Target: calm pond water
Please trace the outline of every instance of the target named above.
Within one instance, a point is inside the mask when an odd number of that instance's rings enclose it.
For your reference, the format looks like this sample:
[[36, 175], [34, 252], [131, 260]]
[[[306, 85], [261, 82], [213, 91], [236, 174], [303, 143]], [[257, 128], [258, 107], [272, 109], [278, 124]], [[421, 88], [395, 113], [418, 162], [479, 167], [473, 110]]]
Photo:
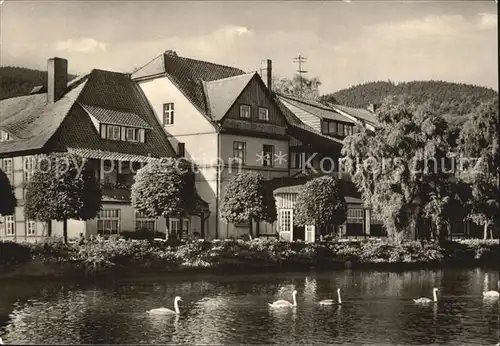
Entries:
[[[498, 301], [484, 301], [482, 295], [483, 290], [495, 289], [499, 275], [496, 271], [476, 270], [429, 270], [401, 272], [347, 271], [324, 273], [301, 273], [228, 276], [177, 276], [130, 278], [97, 283], [41, 282], [2, 282], [0, 289], [0, 335], [5, 343], [24, 344], [82, 344], [126, 343], [165, 344], [207, 344], [266, 343], [289, 344], [305, 343], [356, 344], [495, 344], [500, 342], [500, 318]], [[177, 295], [182, 297], [180, 316], [150, 316], [144, 312], [149, 309], [163, 306], [173, 308], [173, 298]], [[268, 303], [280, 299], [291, 300], [291, 291], [298, 290], [297, 308], [276, 310], [269, 308]], [[440, 288], [439, 303], [418, 307], [411, 298], [432, 297], [432, 287]], [[316, 301], [328, 298], [334, 298], [338, 287], [342, 289], [343, 305], [322, 307]]]

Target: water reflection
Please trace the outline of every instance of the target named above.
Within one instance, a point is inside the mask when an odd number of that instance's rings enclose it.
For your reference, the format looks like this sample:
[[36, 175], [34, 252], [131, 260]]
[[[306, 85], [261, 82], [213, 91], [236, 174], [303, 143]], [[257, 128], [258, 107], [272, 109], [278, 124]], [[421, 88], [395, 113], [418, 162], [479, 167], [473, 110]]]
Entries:
[[179, 325], [180, 315], [163, 315], [165, 316], [153, 315], [147, 314], [146, 318], [149, 320], [149, 328], [147, 328], [148, 334], [143, 336], [147, 338], [147, 342], [152, 344], [165, 343], [169, 343], [174, 342], [175, 344], [175, 339], [179, 332]]
[[304, 301], [310, 304], [314, 302], [316, 299], [317, 283], [316, 279], [313, 278], [309, 276], [306, 276], [304, 280], [304, 289], [303, 293], [304, 297]]
[[[500, 338], [499, 300], [482, 300], [482, 293], [486, 283], [498, 282], [498, 272], [475, 270], [416, 271], [397, 273], [389, 272], [349, 271], [318, 274], [280, 274], [194, 278], [190, 277], [165, 280], [161, 278], [106, 282], [97, 285], [49, 283], [11, 284], [8, 290], [4, 286], [0, 287], [0, 311], [3, 317], [0, 321], [0, 333], [5, 343], [41, 343], [45, 344], [76, 343], [223, 344], [260, 343], [299, 344], [324, 343], [347, 344], [355, 343], [378, 344], [496, 344]], [[146, 310], [164, 305], [170, 307], [176, 294], [183, 297], [179, 315], [165, 316], [147, 315]], [[421, 307], [413, 303], [412, 298], [430, 295], [433, 287], [440, 287], [439, 303]], [[282, 298], [291, 302], [293, 289], [298, 291], [296, 308], [272, 309], [267, 304]], [[342, 290], [343, 305], [319, 306], [316, 302], [323, 299], [336, 299], [336, 287]]]

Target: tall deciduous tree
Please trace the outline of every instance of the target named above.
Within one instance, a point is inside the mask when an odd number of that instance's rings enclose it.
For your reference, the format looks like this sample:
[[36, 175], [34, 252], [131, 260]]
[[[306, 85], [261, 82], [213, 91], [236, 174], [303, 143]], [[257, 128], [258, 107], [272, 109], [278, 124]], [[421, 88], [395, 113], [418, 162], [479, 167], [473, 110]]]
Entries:
[[416, 237], [418, 230], [423, 231], [423, 221], [427, 218], [438, 232], [444, 231], [442, 221], [447, 219], [449, 205], [456, 205], [456, 193], [440, 191], [447, 183], [452, 192], [455, 188], [453, 180], [454, 172], [449, 168], [451, 150], [448, 135], [448, 125], [444, 118], [438, 114], [428, 104], [413, 104], [402, 98], [388, 98], [377, 112], [379, 124], [375, 132], [364, 130], [346, 138], [342, 152], [346, 157], [346, 164], [354, 182], [362, 194], [363, 200], [384, 223], [389, 235], [397, 242]]
[[499, 167], [498, 132], [499, 110], [498, 97], [484, 102], [469, 115], [460, 132], [459, 141], [459, 151], [464, 164], [462, 164], [463, 169], [459, 173], [460, 178], [471, 185], [472, 189], [472, 197], [470, 201], [471, 212], [469, 216], [474, 222], [484, 227], [484, 238], [488, 238], [488, 232], [489, 226], [498, 225], [499, 221], [499, 205], [498, 201], [499, 189], [499, 179], [498, 181]]
[[286, 78], [282, 78], [274, 77], [272, 82], [273, 86], [272, 85], [273, 90], [279, 93], [286, 94], [301, 98], [315, 100], [319, 98], [319, 88], [322, 84], [318, 77], [315, 77], [310, 79], [296, 74], [292, 79]]
[[27, 218], [38, 221], [47, 222], [54, 220], [63, 222], [63, 240], [67, 243], [68, 237], [67, 219], [87, 220], [95, 218], [101, 208], [102, 191], [95, 173], [85, 159], [74, 155], [63, 153], [56, 153], [39, 159], [34, 173], [28, 185], [25, 208], [25, 214]]
[[0, 199], [0, 215], [9, 215], [13, 214], [17, 205], [17, 201], [15, 197], [14, 191], [6, 174], [0, 169], [0, 195], [2, 196]]
[[320, 234], [324, 234], [326, 227], [332, 225], [337, 226], [345, 222], [347, 215], [347, 205], [343, 194], [337, 181], [330, 176], [323, 176], [309, 181], [302, 187], [297, 196], [295, 207], [295, 211], [294, 223], [301, 226], [310, 225], [314, 225], [321, 230]]
[[266, 181], [262, 175], [252, 172], [238, 173], [229, 181], [224, 196], [223, 196], [220, 210], [221, 218], [230, 223], [244, 223], [248, 222], [250, 227], [250, 234], [252, 234], [252, 227], [253, 221], [258, 222], [264, 221], [270, 223], [276, 221], [277, 216], [275, 200], [269, 188], [267, 188]]
[[131, 193], [132, 207], [150, 217], [164, 217], [168, 220], [171, 217], [186, 217], [194, 208], [197, 197], [193, 172], [189, 168], [188, 161], [171, 158], [165, 158], [160, 160], [152, 160], [144, 167], [137, 172]]

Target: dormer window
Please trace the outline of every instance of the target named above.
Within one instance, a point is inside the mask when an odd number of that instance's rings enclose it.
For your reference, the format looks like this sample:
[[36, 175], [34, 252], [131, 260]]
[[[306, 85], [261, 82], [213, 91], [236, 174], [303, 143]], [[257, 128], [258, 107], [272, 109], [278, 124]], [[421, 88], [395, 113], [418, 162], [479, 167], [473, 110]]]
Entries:
[[240, 118], [243, 119], [251, 119], [251, 108], [249, 105], [245, 105], [244, 104], [240, 105]]
[[116, 125], [106, 124], [100, 124], [100, 132], [101, 138], [110, 140], [134, 142], [145, 143], [145, 129], [141, 128], [128, 127]]
[[140, 138], [140, 129], [136, 128], [127, 128], [126, 131], [126, 140], [129, 141], [134, 142], [138, 142]]
[[112, 125], [108, 125], [107, 128], [107, 137], [105, 138], [112, 140], [120, 140], [121, 138], [121, 131], [120, 126]]
[[1, 130], [0, 131], [0, 142], [8, 141], [12, 140], [12, 138], [8, 132]]
[[322, 133], [325, 134], [344, 138], [342, 137], [348, 136], [353, 134], [354, 125], [342, 123], [336, 121], [330, 120], [323, 120], [322, 123]]
[[104, 108], [97, 106], [84, 104], [80, 104], [89, 116], [95, 128], [102, 139], [118, 141], [123, 141], [145, 143], [146, 129], [151, 129], [151, 126], [140, 115], [130, 112]]

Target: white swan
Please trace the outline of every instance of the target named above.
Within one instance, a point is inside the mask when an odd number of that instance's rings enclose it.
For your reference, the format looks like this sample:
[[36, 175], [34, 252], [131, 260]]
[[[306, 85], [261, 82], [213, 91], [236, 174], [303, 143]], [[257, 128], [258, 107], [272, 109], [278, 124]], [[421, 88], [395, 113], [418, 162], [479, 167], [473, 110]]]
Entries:
[[[497, 291], [492, 290], [484, 292], [483, 293], [483, 297], [488, 298], [496, 298], [500, 297], [500, 293]], [[498, 287], [500, 287], [500, 279], [497, 284], [498, 284]]]
[[425, 297], [420, 298], [412, 300], [416, 303], [435, 303], [438, 301], [437, 296], [437, 291], [440, 289], [436, 288], [433, 288], [433, 300], [430, 299]]
[[292, 294], [293, 300], [293, 304], [288, 301], [284, 300], [279, 300], [272, 303], [269, 303], [269, 306], [275, 308], [294, 307], [298, 306], [297, 305], [296, 298], [297, 292], [295, 289]]
[[2, 338], [0, 336], [0, 345], [4, 345]]
[[176, 296], [174, 300], [174, 311], [170, 309], [162, 307], [163, 308], [158, 308], [149, 310], [148, 312], [149, 314], [160, 315], [170, 315], [177, 314], [181, 313], [179, 311], [178, 302], [183, 300], [180, 298], [182, 297]]
[[[335, 304], [335, 300], [331, 299], [326, 299], [319, 302], [320, 305], [331, 305]], [[338, 302], [338, 304], [342, 304], [341, 296], [340, 292], [341, 290], [339, 287], [337, 290]]]

